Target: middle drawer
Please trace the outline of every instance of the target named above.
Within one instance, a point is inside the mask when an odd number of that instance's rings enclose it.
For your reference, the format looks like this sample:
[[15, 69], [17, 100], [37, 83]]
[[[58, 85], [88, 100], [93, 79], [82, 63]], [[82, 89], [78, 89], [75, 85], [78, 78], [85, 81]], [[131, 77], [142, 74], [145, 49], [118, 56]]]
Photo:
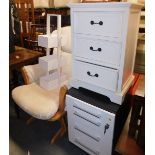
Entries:
[[118, 69], [120, 61], [121, 49], [121, 43], [116, 42], [108, 41], [97, 39], [83, 37], [75, 36], [74, 41], [74, 55], [81, 58], [84, 58], [90, 61], [90, 62], [95, 61], [97, 61], [98, 64], [101, 64], [110, 67], [116, 68]]
[[73, 63], [73, 79], [74, 79], [86, 82], [87, 83], [91, 83], [89, 84], [95, 85], [99, 87], [101, 87], [112, 91], [116, 91], [117, 87], [118, 74], [118, 70], [112, 69], [105, 67], [92, 64], [75, 60]]

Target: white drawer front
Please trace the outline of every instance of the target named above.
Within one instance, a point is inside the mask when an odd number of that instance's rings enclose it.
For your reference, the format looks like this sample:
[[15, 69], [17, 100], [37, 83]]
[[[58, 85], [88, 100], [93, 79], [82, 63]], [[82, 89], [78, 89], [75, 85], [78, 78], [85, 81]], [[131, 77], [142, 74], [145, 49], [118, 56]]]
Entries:
[[107, 66], [114, 67], [114, 66], [118, 68], [119, 66], [120, 60], [121, 48], [121, 44], [119, 43], [106, 41], [102, 40], [98, 40], [87, 38], [82, 38], [76, 37], [74, 43], [75, 43], [74, 47], [75, 47], [74, 55], [76, 56], [85, 58], [90, 60], [91, 63], [91, 60], [94, 60], [98, 62], [102, 63]]
[[91, 114], [85, 112], [76, 108], [73, 108], [73, 116], [72, 116], [74, 120], [77, 120], [72, 124], [74, 129], [79, 131], [85, 134], [94, 140], [98, 142], [101, 140], [101, 136], [103, 138], [101, 134], [103, 129], [103, 123], [104, 125], [103, 119], [100, 119], [96, 117]]
[[[98, 142], [102, 139], [100, 138], [103, 138], [101, 132], [102, 134], [101, 130], [102, 129], [98, 126], [84, 119], [74, 115], [75, 116], [74, 119], [76, 120], [74, 124], [74, 127], [73, 128], [82, 132], [93, 139], [94, 140]], [[104, 130], [103, 127], [102, 130]]]
[[122, 25], [122, 14], [119, 12], [78, 12], [74, 13], [74, 32], [76, 33], [89, 34], [94, 35], [98, 35], [106, 37], [114, 37], [119, 38], [121, 37]]
[[118, 74], [118, 70], [116, 70], [104, 67], [91, 64], [75, 60], [73, 64], [73, 79], [74, 79], [86, 82], [86, 83], [90, 83], [90, 84], [98, 86], [112, 91], [116, 91], [117, 87]]
[[73, 130], [75, 136], [74, 139], [74, 143], [75, 143], [80, 147], [84, 149], [86, 151], [91, 154], [98, 155], [99, 155], [100, 151], [100, 145], [97, 141], [93, 140], [90, 136], [88, 136], [79, 130], [75, 129], [74, 128], [74, 132]]
[[[80, 100], [72, 100], [72, 109], [71, 113], [73, 120], [77, 120], [72, 123], [73, 129], [80, 131], [90, 137], [94, 140], [98, 142], [100, 141], [101, 137], [103, 138], [101, 134], [103, 129], [103, 126], [104, 122], [102, 117], [107, 118], [108, 116], [108, 114], [104, 113], [103, 115], [103, 111], [99, 109], [93, 107], [88, 104], [83, 103], [85, 102], [80, 102]], [[105, 115], [106, 117], [102, 116]]]
[[74, 107], [73, 110], [73, 115], [78, 119], [79, 118], [88, 122], [91, 123], [91, 124], [96, 126], [99, 127], [101, 126], [101, 120], [90, 113], [88, 113], [81, 109], [81, 110], [77, 108]]

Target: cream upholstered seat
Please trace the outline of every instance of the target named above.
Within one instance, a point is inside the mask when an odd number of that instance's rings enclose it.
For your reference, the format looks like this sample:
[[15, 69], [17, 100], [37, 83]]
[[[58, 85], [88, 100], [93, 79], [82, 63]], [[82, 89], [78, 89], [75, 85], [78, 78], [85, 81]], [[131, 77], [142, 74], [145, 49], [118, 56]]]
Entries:
[[50, 119], [57, 111], [59, 106], [59, 90], [57, 89], [50, 91], [45, 90], [40, 87], [35, 83], [32, 83], [32, 84], [21, 86], [20, 86], [16, 88], [12, 91], [12, 96], [14, 100], [18, 105], [19, 107], [32, 116], [39, 119], [46, 120]]
[[[65, 96], [67, 92], [68, 88], [66, 86], [70, 78], [71, 74], [71, 52], [71, 47], [68, 47], [72, 44], [66, 41], [62, 41], [66, 43], [65, 44], [62, 48], [62, 56], [66, 59], [66, 63], [62, 68], [62, 72], [63, 72], [68, 75], [67, 76], [67, 80], [63, 83], [65, 84], [60, 89], [58, 88], [49, 91], [42, 88], [38, 85], [39, 77], [45, 74], [45, 71], [41, 69], [39, 65], [38, 64], [34, 65], [24, 66], [22, 69], [22, 73], [25, 83], [26, 84], [15, 88], [12, 92], [12, 95], [13, 99], [17, 105], [34, 118], [51, 121], [59, 121], [60, 123], [60, 128], [57, 132], [53, 137], [50, 143], [54, 143], [56, 139], [64, 134], [66, 130], [66, 126], [63, 117], [65, 113]], [[70, 35], [62, 38], [70, 40], [71, 31], [69, 26], [68, 28], [64, 28], [65, 30], [64, 32], [62, 27], [62, 31], [64, 35]], [[56, 52], [56, 49], [54, 49], [54, 52]]]
[[13, 99], [17, 104], [20, 107], [26, 112], [32, 116], [27, 122], [29, 124], [34, 118], [51, 121], [59, 121], [60, 123], [60, 128], [52, 138], [51, 141], [52, 144], [56, 141], [59, 136], [63, 136], [66, 131], [66, 127], [64, 119], [65, 109], [65, 98], [67, 91], [68, 90], [66, 86], [61, 87], [59, 91], [59, 89], [57, 89], [50, 91], [45, 90], [37, 85], [36, 83], [32, 83], [32, 84], [25, 85], [17, 87], [12, 91], [12, 95]]

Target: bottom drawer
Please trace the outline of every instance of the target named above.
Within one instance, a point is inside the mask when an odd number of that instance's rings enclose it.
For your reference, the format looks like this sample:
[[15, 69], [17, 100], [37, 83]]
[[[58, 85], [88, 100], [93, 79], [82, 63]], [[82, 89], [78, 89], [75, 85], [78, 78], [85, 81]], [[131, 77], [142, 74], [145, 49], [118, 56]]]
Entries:
[[75, 136], [74, 139], [74, 143], [79, 146], [79, 147], [83, 149], [90, 154], [95, 155], [99, 155], [100, 150], [99, 149], [100, 145], [98, 144], [100, 143], [90, 137], [83, 133], [77, 128], [75, 128], [73, 132]]
[[112, 91], [116, 91], [117, 89], [118, 71], [118, 70], [113, 69], [105, 67], [92, 64], [84, 62], [78, 61], [75, 60], [73, 63], [73, 79], [79, 80], [94, 85], [107, 89]]

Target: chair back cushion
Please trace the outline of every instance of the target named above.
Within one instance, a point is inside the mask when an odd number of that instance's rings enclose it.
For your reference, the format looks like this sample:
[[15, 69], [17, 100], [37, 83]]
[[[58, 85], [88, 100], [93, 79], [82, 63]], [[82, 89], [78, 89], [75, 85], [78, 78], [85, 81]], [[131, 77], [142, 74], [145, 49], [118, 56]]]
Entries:
[[[62, 51], [65, 52], [71, 53], [71, 26], [65, 26], [67, 27], [62, 27], [61, 30], [62, 38], [61, 42], [62, 46]], [[51, 35], [53, 35], [57, 33], [57, 30], [53, 31]]]
[[28, 78], [29, 84], [34, 82], [38, 84], [39, 84], [39, 79], [40, 77], [45, 75], [46, 74], [45, 70], [42, 69], [39, 65], [40, 64], [34, 64], [36, 65], [32, 65], [24, 66], [25, 74], [28, 74], [26, 75]]

